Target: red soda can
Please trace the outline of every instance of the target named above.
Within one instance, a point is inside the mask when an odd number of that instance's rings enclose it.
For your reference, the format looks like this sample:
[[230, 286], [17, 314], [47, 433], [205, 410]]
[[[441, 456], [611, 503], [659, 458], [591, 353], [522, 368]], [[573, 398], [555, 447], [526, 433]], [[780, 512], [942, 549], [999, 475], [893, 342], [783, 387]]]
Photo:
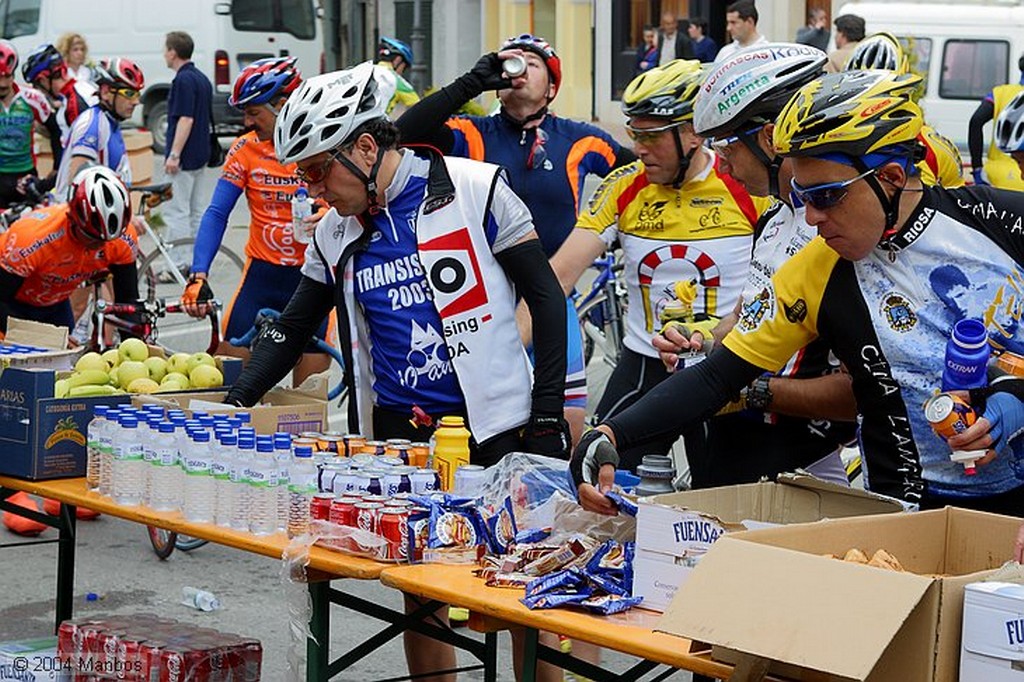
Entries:
[[409, 510], [401, 507], [386, 507], [381, 512], [379, 520], [379, 533], [387, 542], [379, 553], [380, 558], [384, 560], [398, 561], [407, 560], [408, 556], [408, 548], [409, 532], [408, 528]]
[[84, 633], [77, 620], [66, 620], [59, 625], [58, 632], [57, 653], [60, 661], [71, 661], [81, 653], [83, 641]]
[[382, 494], [369, 494], [362, 497], [362, 502], [378, 503], [384, 505], [390, 498]]
[[118, 649], [115, 672], [117, 680], [125, 680], [131, 682], [137, 682], [141, 680], [148, 682], [148, 678], [140, 675], [140, 649], [144, 639], [134, 635], [127, 635], [118, 639]]
[[160, 659], [161, 653], [166, 644], [161, 640], [151, 639], [147, 639], [139, 646], [138, 665], [138, 676], [139, 680], [147, 682], [151, 680], [158, 680], [160, 672]]
[[331, 505], [329, 519], [330, 523], [345, 526], [354, 527], [356, 523], [356, 504], [360, 502], [358, 498], [347, 496], [339, 496], [334, 499]]
[[161, 654], [161, 664], [159, 682], [212, 682], [208, 662], [207, 652], [191, 648], [186, 645], [165, 648]]
[[[398, 497], [390, 499], [385, 502], [385, 508], [398, 508], [411, 509], [415, 504], [409, 499]], [[403, 495], [406, 493], [399, 493], [399, 495]]]
[[[380, 511], [384, 508], [382, 503], [368, 502], [363, 501], [355, 505], [356, 521], [356, 528], [375, 535], [378, 533], [378, 526]], [[361, 550], [367, 550], [374, 549], [375, 545], [367, 544], [358, 540], [355, 542]]]
[[334, 498], [334, 493], [315, 493], [311, 502], [311, 519], [316, 520], [329, 521], [331, 508]]
[[260, 641], [253, 639], [243, 639], [239, 645], [242, 656], [242, 665], [235, 678], [241, 682], [260, 682], [262, 659], [262, 647]]
[[927, 400], [924, 405], [925, 416], [936, 434], [945, 439], [949, 438], [963, 432], [977, 421], [977, 414], [968, 402], [957, 396], [949, 393], [941, 393]]
[[102, 632], [99, 639], [100, 649], [94, 660], [95, 665], [93, 669], [105, 673], [109, 673], [112, 678], [116, 667], [118, 651], [119, 641], [121, 637], [127, 636], [126, 630], [107, 630]]

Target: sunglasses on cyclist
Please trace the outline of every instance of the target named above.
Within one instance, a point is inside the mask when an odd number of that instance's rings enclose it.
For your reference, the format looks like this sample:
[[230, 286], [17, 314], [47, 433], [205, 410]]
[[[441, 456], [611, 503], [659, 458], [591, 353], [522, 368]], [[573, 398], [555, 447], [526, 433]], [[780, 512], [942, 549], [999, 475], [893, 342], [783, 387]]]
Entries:
[[544, 145], [548, 140], [548, 136], [546, 132], [538, 128], [536, 131], [536, 135], [526, 162], [527, 168], [531, 170], [544, 167], [544, 163], [548, 161], [548, 156]]
[[135, 99], [139, 98], [140, 94], [139, 90], [127, 88], [117, 88], [113, 91], [117, 94], [128, 99]]
[[663, 133], [683, 125], [683, 122], [675, 122], [663, 126], [652, 128], [637, 128], [627, 123], [626, 127], [626, 131], [631, 140], [644, 144], [648, 144], [654, 141]]
[[309, 185], [323, 182], [328, 174], [331, 166], [337, 159], [338, 152], [333, 150], [329, 153], [328, 157], [322, 164], [311, 166], [305, 169], [299, 168], [296, 169], [296, 175], [299, 180]]
[[715, 138], [709, 143], [712, 149], [719, 153], [728, 153], [728, 148], [732, 145], [741, 140], [741, 138], [758, 133], [764, 126], [763, 124], [740, 132], [735, 135], [723, 138]]
[[793, 194], [801, 203], [819, 210], [826, 210], [835, 207], [845, 199], [849, 191], [849, 187], [855, 183], [875, 173], [877, 169], [873, 168], [845, 181], [825, 183], [805, 188], [798, 184], [795, 179], [790, 180]]

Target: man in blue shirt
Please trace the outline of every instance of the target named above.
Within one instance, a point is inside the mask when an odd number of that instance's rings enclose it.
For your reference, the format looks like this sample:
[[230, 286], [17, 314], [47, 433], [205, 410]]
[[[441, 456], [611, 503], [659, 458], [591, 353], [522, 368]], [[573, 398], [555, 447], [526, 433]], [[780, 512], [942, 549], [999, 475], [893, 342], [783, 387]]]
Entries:
[[695, 58], [704, 63], [710, 63], [714, 62], [719, 49], [718, 45], [711, 37], [707, 36], [708, 22], [700, 18], [691, 18], [689, 21], [688, 34], [693, 44], [694, 54]]
[[[194, 45], [192, 38], [185, 32], [173, 31], [166, 35], [164, 56], [167, 66], [176, 72], [168, 98], [168, 121], [164, 169], [173, 186], [173, 197], [164, 210], [163, 216], [167, 226], [166, 238], [170, 241], [195, 236], [207, 202], [202, 193], [202, 174], [210, 158], [211, 150], [210, 138], [212, 101], [212, 86], [209, 80], [191, 61]], [[171, 254], [177, 267], [185, 273], [191, 260], [190, 249], [176, 247]], [[160, 281], [174, 281], [172, 273], [158, 273]]]

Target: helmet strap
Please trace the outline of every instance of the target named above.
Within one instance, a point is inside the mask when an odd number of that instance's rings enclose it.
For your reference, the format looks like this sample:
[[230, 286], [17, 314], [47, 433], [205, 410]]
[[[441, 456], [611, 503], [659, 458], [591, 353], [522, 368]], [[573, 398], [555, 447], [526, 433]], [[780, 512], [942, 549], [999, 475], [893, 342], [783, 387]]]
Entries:
[[776, 154], [773, 158], [769, 157], [755, 140], [756, 135], [747, 135], [741, 134], [740, 139], [748, 148], [751, 152], [766, 168], [768, 172], [769, 184], [769, 192], [770, 196], [781, 199], [780, 185], [779, 180], [779, 172], [784, 158]]
[[373, 163], [368, 175], [355, 165], [351, 160], [339, 153], [334, 154], [334, 159], [344, 166], [366, 186], [368, 204], [367, 211], [371, 216], [377, 214], [380, 210], [378, 196], [377, 175], [384, 156], [384, 150], [378, 147], [378, 152], [377, 157]]
[[[864, 180], [876, 195], [883, 209], [885, 217], [885, 226], [878, 244], [886, 243], [898, 230], [897, 224], [901, 197], [904, 187], [895, 185], [895, 192], [890, 199], [875, 174], [865, 176]], [[859, 158], [852, 157], [853, 167], [861, 173], [867, 172], [870, 168]]]
[[679, 189], [684, 183], [685, 175], [688, 170], [692, 158], [696, 152], [698, 147], [696, 146], [691, 149], [689, 153], [684, 153], [678, 125], [672, 129], [673, 138], [679, 159], [679, 168], [675, 177], [672, 182], [672, 188]]

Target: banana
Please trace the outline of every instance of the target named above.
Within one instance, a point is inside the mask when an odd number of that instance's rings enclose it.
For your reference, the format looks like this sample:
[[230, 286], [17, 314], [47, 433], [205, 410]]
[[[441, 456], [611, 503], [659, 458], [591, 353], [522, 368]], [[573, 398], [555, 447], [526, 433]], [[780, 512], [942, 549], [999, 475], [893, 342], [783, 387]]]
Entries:
[[107, 396], [121, 393], [121, 391], [113, 386], [107, 385], [82, 385], [70, 388], [68, 395], [72, 398], [96, 396]]
[[103, 386], [110, 383], [110, 377], [107, 372], [99, 370], [84, 370], [86, 371], [76, 372], [68, 378], [68, 384], [69, 388], [73, 388], [88, 385]]
[[68, 395], [69, 388], [67, 379], [60, 379], [55, 382], [54, 398], [66, 398]]

